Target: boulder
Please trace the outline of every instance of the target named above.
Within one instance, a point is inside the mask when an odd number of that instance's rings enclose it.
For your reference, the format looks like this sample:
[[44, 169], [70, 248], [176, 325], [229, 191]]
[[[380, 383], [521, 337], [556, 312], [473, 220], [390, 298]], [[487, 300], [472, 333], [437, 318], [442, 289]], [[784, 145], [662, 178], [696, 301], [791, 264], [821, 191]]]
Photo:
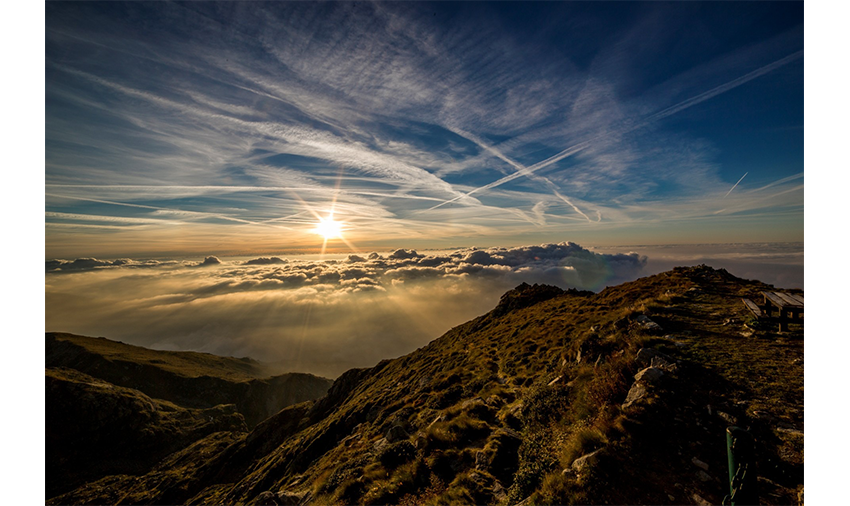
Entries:
[[304, 496], [293, 493], [281, 491], [277, 495], [277, 504], [283, 506], [295, 506], [299, 505], [303, 497]]
[[692, 459], [692, 463], [696, 466], [705, 471], [709, 469], [709, 465], [695, 457], [693, 458]]
[[387, 442], [392, 443], [403, 440], [408, 439], [410, 436], [404, 428], [400, 425], [393, 425], [387, 432], [385, 437], [386, 437]]
[[652, 365], [652, 359], [657, 357], [663, 360], [665, 362], [655, 362], [658, 364], [662, 364], [666, 362], [668, 364], [675, 364], [675, 360], [653, 348], [641, 348], [636, 355], [635, 359], [641, 366], [648, 366]]
[[253, 504], [257, 506], [278, 506], [277, 497], [275, 494], [269, 491], [264, 491], [258, 495], [256, 499]]
[[576, 473], [580, 473], [587, 467], [595, 464], [598, 458], [597, 456], [603, 449], [600, 448], [588, 454], [582, 456], [574, 460], [571, 465], [571, 469]]
[[635, 382], [630, 389], [628, 393], [625, 401], [622, 406], [623, 409], [628, 408], [636, 402], [641, 399], [645, 397], [648, 393], [646, 388], [643, 383]]
[[655, 322], [645, 315], [639, 315], [634, 320], [638, 327], [644, 330], [655, 332], [659, 332], [663, 330], [661, 326]]
[[642, 382], [650, 384], [656, 383], [660, 378], [664, 376], [664, 372], [660, 368], [654, 367], [648, 367], [643, 369], [636, 374], [634, 378], [635, 378], [636, 382]]

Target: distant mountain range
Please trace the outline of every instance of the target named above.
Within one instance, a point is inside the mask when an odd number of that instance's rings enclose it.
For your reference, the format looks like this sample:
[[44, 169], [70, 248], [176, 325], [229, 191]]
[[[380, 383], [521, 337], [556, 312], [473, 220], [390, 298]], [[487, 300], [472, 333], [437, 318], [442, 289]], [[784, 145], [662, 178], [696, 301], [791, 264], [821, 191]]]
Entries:
[[755, 438], [759, 490], [763, 504], [795, 504], [803, 498], [803, 328], [797, 324], [779, 335], [773, 325], [754, 320], [740, 300], [772, 287], [703, 266], [676, 269], [594, 293], [523, 284], [505, 294], [492, 312], [459, 326], [408, 355], [364, 369], [352, 369], [333, 381], [302, 374], [262, 379], [258, 362], [203, 354], [152, 351], [107, 340], [60, 334], [47, 334], [47, 504], [719, 504], [729, 490], [724, 429], [732, 424], [749, 429]]

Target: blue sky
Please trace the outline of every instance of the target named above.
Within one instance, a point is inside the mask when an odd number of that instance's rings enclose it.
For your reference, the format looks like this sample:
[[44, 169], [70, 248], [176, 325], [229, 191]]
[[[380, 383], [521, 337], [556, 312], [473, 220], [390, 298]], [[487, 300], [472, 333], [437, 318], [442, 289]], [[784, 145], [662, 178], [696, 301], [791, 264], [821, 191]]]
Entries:
[[[164, 2], [46, 3], [46, 149], [45, 192], [47, 258], [253, 254], [301, 251], [366, 251], [404, 247], [504, 246], [569, 240], [589, 245], [803, 241], [803, 2], [452, 3]], [[324, 238], [313, 232], [319, 220], [330, 216], [342, 224], [342, 237]]]

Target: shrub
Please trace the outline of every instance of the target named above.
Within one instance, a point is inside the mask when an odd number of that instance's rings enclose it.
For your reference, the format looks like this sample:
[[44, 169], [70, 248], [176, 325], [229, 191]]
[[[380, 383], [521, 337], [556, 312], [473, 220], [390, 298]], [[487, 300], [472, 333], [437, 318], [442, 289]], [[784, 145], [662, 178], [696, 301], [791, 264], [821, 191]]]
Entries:
[[383, 466], [388, 469], [393, 469], [410, 460], [415, 456], [416, 450], [413, 444], [406, 440], [393, 443], [382, 449], [377, 458]]
[[544, 425], [561, 417], [568, 407], [566, 392], [563, 386], [557, 384], [551, 387], [543, 383], [531, 387], [527, 393], [523, 396], [524, 407], [522, 413], [522, 417], [526, 424], [537, 424]]

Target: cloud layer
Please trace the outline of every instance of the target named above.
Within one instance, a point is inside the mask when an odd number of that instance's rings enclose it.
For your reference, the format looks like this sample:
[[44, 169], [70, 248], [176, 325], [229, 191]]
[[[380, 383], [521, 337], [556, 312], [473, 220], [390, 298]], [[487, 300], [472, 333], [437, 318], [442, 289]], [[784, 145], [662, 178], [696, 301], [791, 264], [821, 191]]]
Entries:
[[164, 349], [192, 349], [228, 355], [249, 356], [277, 363], [283, 368], [335, 375], [349, 368], [370, 365], [383, 358], [404, 354], [426, 343], [452, 327], [492, 309], [503, 292], [524, 281], [595, 290], [639, 276], [647, 260], [637, 254], [597, 254], [573, 243], [507, 248], [467, 249], [434, 254], [402, 249], [383, 254], [354, 255], [325, 261], [259, 258], [245, 261], [193, 262], [160, 262], [157, 269], [135, 270], [139, 266], [153, 266], [151, 262], [89, 260], [47, 261], [47, 329], [99, 335]]

